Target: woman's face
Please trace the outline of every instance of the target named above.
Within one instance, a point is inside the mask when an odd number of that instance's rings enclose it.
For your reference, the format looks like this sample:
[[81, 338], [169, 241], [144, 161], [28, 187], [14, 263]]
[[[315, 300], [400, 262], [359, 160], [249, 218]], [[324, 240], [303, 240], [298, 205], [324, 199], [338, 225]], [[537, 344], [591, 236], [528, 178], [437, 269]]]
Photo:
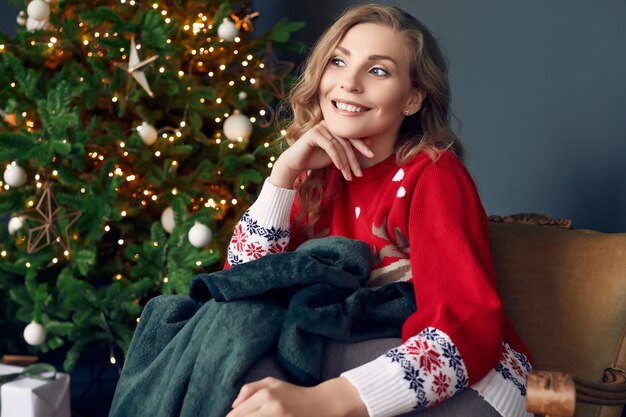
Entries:
[[410, 114], [417, 112], [423, 99], [421, 89], [412, 88], [409, 71], [409, 52], [405, 39], [400, 35], [388, 27], [371, 23], [363, 23], [355, 26], [346, 32], [333, 53], [321, 77], [318, 97], [323, 116], [331, 133], [342, 138], [368, 138], [375, 155], [379, 157], [386, 157], [392, 154], [406, 108], [410, 110]]

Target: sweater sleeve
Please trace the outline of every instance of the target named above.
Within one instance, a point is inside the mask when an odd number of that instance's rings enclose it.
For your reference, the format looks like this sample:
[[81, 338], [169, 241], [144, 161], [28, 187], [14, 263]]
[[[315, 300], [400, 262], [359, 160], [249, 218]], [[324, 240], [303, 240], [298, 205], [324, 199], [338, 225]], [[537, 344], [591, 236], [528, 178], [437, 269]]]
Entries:
[[342, 374], [355, 385], [368, 409], [370, 416], [391, 416], [436, 405], [478, 381], [497, 365], [502, 353], [503, 314], [495, 288], [493, 268], [489, 248], [489, 235], [486, 217], [470, 175], [456, 158], [445, 154], [437, 163], [428, 163], [416, 183], [411, 203], [408, 221], [412, 278], [415, 291], [417, 311], [407, 319], [403, 327], [403, 344], [371, 362]]
[[235, 228], [228, 247], [225, 269], [231, 266], [254, 260], [271, 253], [277, 253], [285, 251], [288, 245], [290, 237], [290, 216], [296, 192], [295, 190], [275, 187], [267, 178], [257, 199], [243, 215]]

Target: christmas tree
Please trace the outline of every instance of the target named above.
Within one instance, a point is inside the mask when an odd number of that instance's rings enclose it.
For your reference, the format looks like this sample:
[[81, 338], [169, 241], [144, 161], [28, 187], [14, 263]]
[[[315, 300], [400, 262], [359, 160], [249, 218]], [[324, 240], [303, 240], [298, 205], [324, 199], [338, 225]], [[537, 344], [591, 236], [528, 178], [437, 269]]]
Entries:
[[276, 155], [273, 105], [283, 96], [292, 65], [278, 60], [274, 50], [297, 48], [288, 36], [302, 24], [281, 20], [266, 34], [254, 34], [255, 13], [248, 5], [206, 0], [137, 0], [55, 1], [15, 2], [25, 9], [17, 19], [22, 25], [14, 38], [0, 37], [0, 204], [0, 217], [7, 219], [0, 227], [0, 353], [65, 351], [65, 369], [69, 371], [86, 348], [109, 346], [112, 363], [119, 362], [128, 346], [146, 300], [160, 294], [187, 294], [193, 275], [221, 268], [232, 229], [256, 194]]

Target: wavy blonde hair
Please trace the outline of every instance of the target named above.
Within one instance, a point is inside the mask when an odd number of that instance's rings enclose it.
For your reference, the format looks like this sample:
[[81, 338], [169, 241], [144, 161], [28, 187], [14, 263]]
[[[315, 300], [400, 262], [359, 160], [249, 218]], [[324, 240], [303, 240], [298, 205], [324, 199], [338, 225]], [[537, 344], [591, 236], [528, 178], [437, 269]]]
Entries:
[[[287, 122], [285, 138], [287, 143], [291, 144], [323, 119], [322, 113], [319, 105], [318, 90], [322, 75], [338, 44], [349, 29], [361, 23], [373, 23], [388, 27], [404, 37], [409, 47], [410, 76], [413, 87], [422, 89], [426, 94], [420, 111], [403, 119], [395, 146], [396, 160], [399, 165], [409, 161], [421, 151], [427, 152], [434, 161], [444, 150], [452, 150], [459, 158], [463, 158], [463, 148], [450, 126], [451, 116], [450, 104], [451, 100], [450, 88], [447, 76], [447, 62], [432, 34], [419, 20], [397, 7], [374, 4], [367, 4], [348, 8], [322, 35], [303, 64], [301, 74], [281, 106], [281, 113], [289, 115]], [[297, 186], [302, 209], [298, 221], [306, 219], [310, 227], [319, 219], [319, 209], [321, 205], [323, 185], [327, 178], [328, 168], [312, 171]]]

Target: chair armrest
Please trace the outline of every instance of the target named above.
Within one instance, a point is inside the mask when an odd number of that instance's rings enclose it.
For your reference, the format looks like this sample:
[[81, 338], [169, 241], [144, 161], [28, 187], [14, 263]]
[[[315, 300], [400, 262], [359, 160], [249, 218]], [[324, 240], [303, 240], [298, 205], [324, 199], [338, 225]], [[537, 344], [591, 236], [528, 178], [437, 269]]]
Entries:
[[608, 368], [604, 371], [603, 383], [595, 383], [583, 380], [560, 372], [542, 371], [532, 371], [529, 375], [527, 383], [527, 410], [534, 413], [548, 415], [552, 417], [571, 417], [575, 414], [575, 402], [612, 406], [626, 405], [626, 373], [622, 369]]

